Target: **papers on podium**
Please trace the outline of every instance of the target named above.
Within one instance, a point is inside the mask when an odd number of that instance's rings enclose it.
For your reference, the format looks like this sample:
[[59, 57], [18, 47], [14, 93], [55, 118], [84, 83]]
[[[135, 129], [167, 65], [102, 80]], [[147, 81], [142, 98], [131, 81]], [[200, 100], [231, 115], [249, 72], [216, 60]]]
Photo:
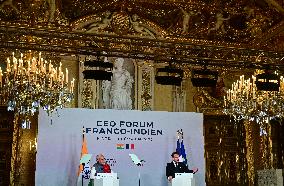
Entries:
[[117, 177], [117, 173], [97, 173], [97, 174], [94, 179], [94, 185], [97, 186], [119, 186], [119, 179]]
[[102, 178], [116, 178], [117, 180], [117, 173], [97, 173], [97, 175], [95, 176], [97, 179]]
[[175, 173], [175, 178], [172, 179], [172, 182], [169, 182], [169, 186], [195, 186], [194, 177], [193, 178], [193, 173]]

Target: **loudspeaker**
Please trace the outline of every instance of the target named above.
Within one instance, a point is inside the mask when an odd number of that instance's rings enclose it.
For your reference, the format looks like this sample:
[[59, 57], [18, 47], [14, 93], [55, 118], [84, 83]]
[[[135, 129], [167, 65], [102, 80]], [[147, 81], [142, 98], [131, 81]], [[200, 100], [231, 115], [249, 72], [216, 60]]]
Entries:
[[280, 83], [280, 77], [278, 75], [266, 72], [261, 74], [256, 75], [256, 79], [255, 83], [256, 83], [257, 90], [264, 91], [279, 91]]
[[156, 78], [155, 76], [156, 81], [158, 84], [167, 85], [172, 85], [181, 86], [181, 84], [183, 77], [183, 70], [174, 68], [172, 67], [166, 67], [164, 68], [158, 68], [156, 72]]
[[218, 73], [217, 71], [213, 71], [206, 69], [202, 69], [204, 70], [192, 70], [191, 76], [192, 75], [191, 79], [193, 86], [198, 87], [215, 87], [218, 79]]
[[87, 67], [95, 68], [96, 69], [85, 70], [83, 71], [84, 79], [88, 79], [103, 80], [108, 80], [110, 81], [112, 76], [112, 72], [111, 71], [113, 67], [113, 64], [109, 62], [100, 61], [96, 60], [89, 60], [84, 62], [84, 66]]

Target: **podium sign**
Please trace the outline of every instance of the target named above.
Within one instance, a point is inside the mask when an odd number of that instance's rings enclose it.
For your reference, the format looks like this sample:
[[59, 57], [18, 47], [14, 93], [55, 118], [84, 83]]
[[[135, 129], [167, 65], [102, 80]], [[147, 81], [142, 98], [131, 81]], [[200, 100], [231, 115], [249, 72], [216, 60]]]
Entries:
[[117, 179], [117, 173], [98, 173], [93, 180], [94, 181], [91, 181], [92, 184], [90, 185], [99, 186], [119, 186], [119, 179]]
[[193, 173], [175, 173], [175, 178], [172, 179], [172, 182], [169, 183], [169, 186], [195, 186], [194, 177], [193, 178]]

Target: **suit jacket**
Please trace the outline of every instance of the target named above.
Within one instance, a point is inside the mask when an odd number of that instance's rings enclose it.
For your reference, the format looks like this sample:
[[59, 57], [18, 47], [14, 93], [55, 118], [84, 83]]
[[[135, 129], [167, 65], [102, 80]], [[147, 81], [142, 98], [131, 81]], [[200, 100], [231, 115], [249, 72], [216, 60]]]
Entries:
[[92, 166], [95, 167], [96, 173], [110, 173], [111, 171], [110, 166], [107, 164], [103, 165], [98, 163], [96, 163]]
[[96, 173], [104, 173], [103, 166], [102, 164], [96, 163], [92, 166], [95, 167]]
[[171, 163], [167, 163], [166, 170], [166, 174], [167, 178], [170, 176], [174, 177], [173, 178], [175, 177], [175, 173], [193, 173], [193, 170], [189, 170], [187, 166], [183, 163], [182, 162], [178, 162], [178, 164], [176, 167], [172, 161]]

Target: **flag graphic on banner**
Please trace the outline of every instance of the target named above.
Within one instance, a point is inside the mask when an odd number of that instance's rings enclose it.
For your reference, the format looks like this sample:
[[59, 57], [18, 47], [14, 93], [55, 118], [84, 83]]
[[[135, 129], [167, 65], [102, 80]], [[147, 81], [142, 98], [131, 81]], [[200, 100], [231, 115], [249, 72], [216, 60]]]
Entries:
[[135, 149], [135, 145], [133, 144], [116, 144], [117, 149], [121, 149], [119, 150], [126, 149]]
[[124, 144], [118, 144], [116, 145], [117, 149], [124, 149]]
[[125, 144], [127, 150], [128, 149], [134, 149], [134, 144]]
[[185, 148], [183, 141], [183, 134], [182, 129], [176, 133], [178, 133], [177, 145], [176, 150], [179, 154], [180, 155], [179, 162], [183, 162], [186, 166], [187, 164], [187, 160]]

